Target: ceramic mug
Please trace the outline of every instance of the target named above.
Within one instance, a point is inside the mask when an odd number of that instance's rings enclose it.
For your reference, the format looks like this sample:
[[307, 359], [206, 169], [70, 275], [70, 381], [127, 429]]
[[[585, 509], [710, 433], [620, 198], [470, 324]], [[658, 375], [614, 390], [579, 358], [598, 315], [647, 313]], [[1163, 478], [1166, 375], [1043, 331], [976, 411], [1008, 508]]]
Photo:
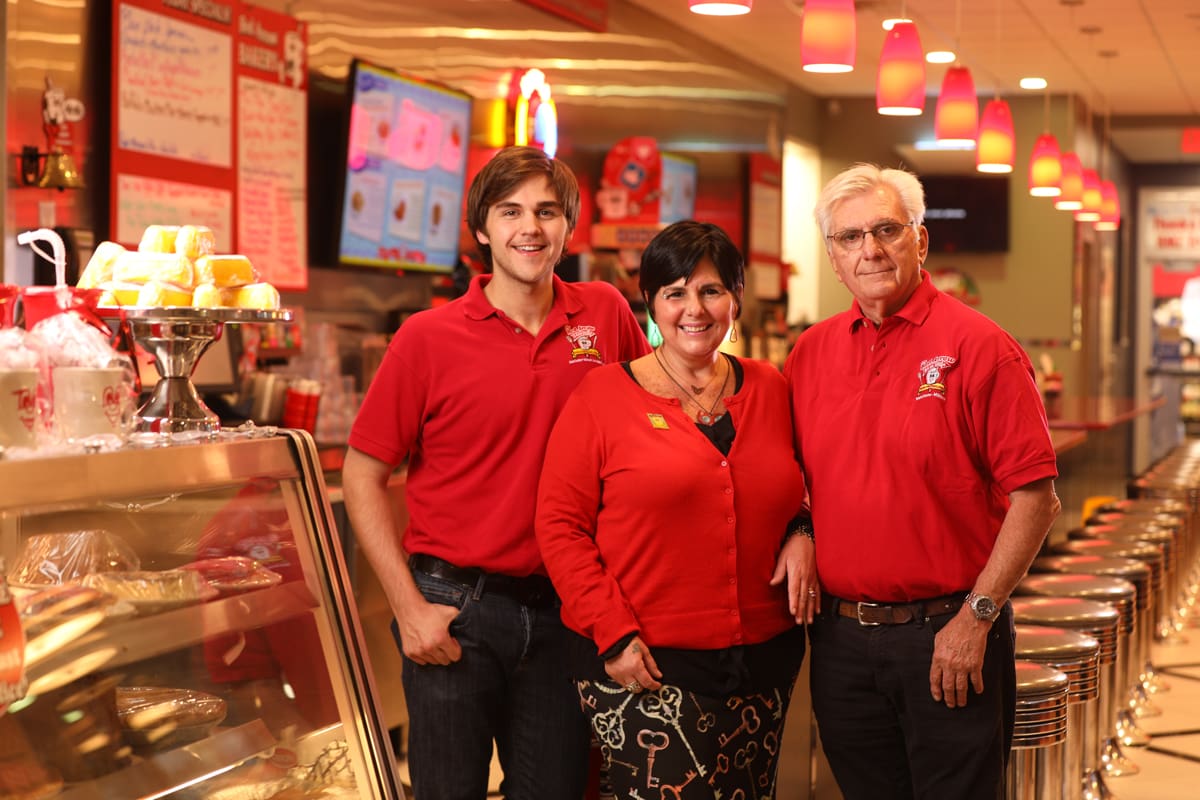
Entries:
[[33, 368], [27, 369], [0, 369], [0, 447], [33, 447], [36, 422], [38, 370]]
[[131, 409], [132, 394], [125, 380], [126, 372], [122, 367], [103, 368], [60, 366], [53, 369], [54, 422], [57, 430], [65, 439], [79, 439], [98, 434], [112, 434], [120, 436], [124, 433]]

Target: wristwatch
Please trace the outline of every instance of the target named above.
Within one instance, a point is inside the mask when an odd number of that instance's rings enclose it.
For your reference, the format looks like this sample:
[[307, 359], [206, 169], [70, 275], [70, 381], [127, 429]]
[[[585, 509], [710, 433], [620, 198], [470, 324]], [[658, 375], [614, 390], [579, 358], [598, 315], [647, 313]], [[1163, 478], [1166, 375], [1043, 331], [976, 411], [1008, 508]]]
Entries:
[[990, 622], [994, 621], [998, 616], [1000, 612], [1000, 608], [992, 598], [986, 595], [971, 592], [965, 599], [965, 603], [971, 610], [977, 619]]

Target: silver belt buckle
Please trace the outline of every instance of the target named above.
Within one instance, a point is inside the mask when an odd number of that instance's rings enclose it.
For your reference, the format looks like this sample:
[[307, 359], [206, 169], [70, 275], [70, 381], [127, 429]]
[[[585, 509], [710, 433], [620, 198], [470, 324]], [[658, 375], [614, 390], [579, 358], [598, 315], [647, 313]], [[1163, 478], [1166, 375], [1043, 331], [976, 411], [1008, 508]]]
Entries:
[[860, 625], [867, 626], [878, 626], [883, 623], [864, 620], [862, 615], [864, 607], [869, 608], [877, 608], [881, 607], [880, 604], [859, 601], [856, 605], [857, 620]]

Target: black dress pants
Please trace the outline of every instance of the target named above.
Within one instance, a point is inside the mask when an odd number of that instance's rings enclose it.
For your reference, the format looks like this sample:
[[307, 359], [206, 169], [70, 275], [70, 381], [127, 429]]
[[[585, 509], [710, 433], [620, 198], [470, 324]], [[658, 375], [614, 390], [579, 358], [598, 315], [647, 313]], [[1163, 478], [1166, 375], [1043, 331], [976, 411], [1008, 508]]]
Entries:
[[989, 633], [983, 672], [984, 690], [980, 695], [970, 688], [966, 706], [952, 709], [932, 699], [928, 682], [935, 634], [953, 618], [953, 613], [899, 625], [865, 626], [824, 609], [810, 628], [811, 693], [822, 744], [845, 800], [996, 800], [1004, 797], [1004, 783], [1015, 713], [1014, 632], [1011, 607], [1006, 605]]

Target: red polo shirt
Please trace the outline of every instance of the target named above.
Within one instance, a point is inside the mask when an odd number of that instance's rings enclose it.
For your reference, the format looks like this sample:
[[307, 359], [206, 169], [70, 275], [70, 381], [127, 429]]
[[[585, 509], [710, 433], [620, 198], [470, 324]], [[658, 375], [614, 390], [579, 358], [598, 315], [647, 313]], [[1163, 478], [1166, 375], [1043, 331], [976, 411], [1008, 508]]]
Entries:
[[491, 305], [483, 291], [491, 276], [476, 276], [465, 296], [438, 308], [416, 313], [399, 328], [369, 389], [349, 437], [350, 446], [392, 466], [408, 458], [406, 497], [410, 520], [402, 542], [406, 551], [439, 557], [458, 565], [518, 576], [544, 572], [533, 529], [536, 489], [549, 433], [568, 395], [585, 375], [603, 363], [631, 359], [648, 352], [648, 345], [626, 301], [612, 285], [597, 282], [566, 283], [554, 278], [554, 303], [536, 338]]
[[937, 290], [923, 270], [921, 283], [902, 309], [876, 328], [854, 303], [851, 309], [813, 326], [800, 337], [786, 365], [797, 438], [813, 513], [818, 569], [824, 589], [847, 600], [903, 601], [928, 598], [971, 588], [987, 560], [1008, 507], [1007, 493], [1034, 481], [1058, 475], [1043, 405], [1028, 357], [1012, 337], [980, 313]]

